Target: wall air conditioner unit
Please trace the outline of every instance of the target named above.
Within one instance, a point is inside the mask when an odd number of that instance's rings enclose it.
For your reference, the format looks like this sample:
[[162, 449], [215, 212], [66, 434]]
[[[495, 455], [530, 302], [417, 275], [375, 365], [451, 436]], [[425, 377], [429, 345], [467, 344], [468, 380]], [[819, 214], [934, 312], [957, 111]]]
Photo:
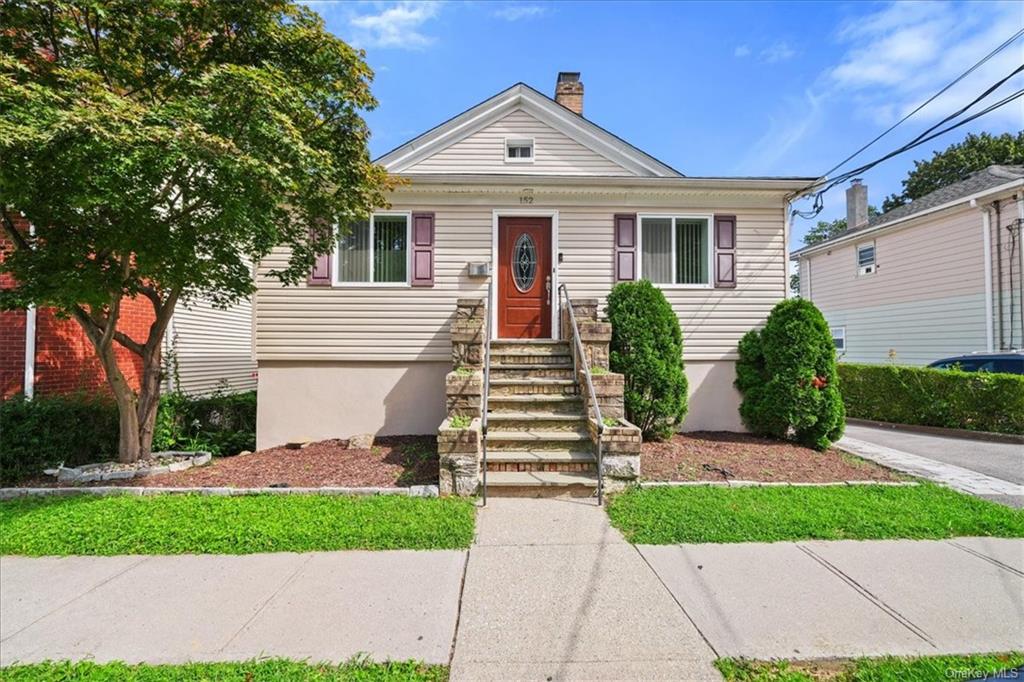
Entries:
[[876, 264], [870, 264], [861, 267], [858, 274], [864, 275], [869, 274], [873, 274], [876, 270]]

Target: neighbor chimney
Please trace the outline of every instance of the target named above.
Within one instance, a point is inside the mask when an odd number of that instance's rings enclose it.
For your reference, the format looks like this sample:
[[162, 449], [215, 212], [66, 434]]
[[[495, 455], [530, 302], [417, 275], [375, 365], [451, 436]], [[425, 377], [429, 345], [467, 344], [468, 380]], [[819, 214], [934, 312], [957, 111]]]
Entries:
[[580, 72], [559, 72], [557, 79], [554, 98], [556, 102], [579, 115], [583, 116], [583, 99], [584, 89], [583, 84], [580, 80]]
[[856, 229], [862, 227], [868, 223], [868, 200], [867, 195], [868, 191], [867, 186], [862, 184], [862, 180], [859, 178], [851, 179], [851, 186], [846, 190], [847, 224], [847, 229]]

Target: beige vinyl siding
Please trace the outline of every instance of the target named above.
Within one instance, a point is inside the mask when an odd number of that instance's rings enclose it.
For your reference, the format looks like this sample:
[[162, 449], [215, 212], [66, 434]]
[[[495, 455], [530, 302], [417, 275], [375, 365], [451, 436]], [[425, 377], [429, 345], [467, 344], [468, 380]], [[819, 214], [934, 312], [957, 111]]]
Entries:
[[215, 308], [208, 299], [200, 298], [178, 306], [173, 317], [171, 332], [176, 368], [176, 388], [189, 394], [206, 394], [217, 390], [236, 391], [254, 390], [256, 386], [256, 364], [252, 356], [252, 305], [248, 299], [225, 310]]
[[[280, 249], [262, 263], [258, 271], [257, 354], [259, 361], [371, 361], [447, 360], [451, 357], [448, 330], [457, 297], [486, 296], [486, 281], [467, 277], [467, 263], [491, 261], [492, 239], [492, 207], [518, 207], [510, 196], [487, 196], [481, 191], [468, 200], [447, 198], [443, 203], [400, 196], [393, 201], [393, 209], [435, 212], [435, 287], [373, 288], [284, 287], [265, 275], [269, 269], [282, 266], [288, 253]], [[653, 199], [640, 194], [629, 198], [630, 203], [611, 204], [606, 197], [600, 206], [586, 204], [586, 196], [563, 200], [539, 198], [533, 209], [559, 211], [558, 250], [564, 257], [558, 273], [574, 298], [599, 298], [603, 301], [613, 283], [613, 214], [649, 210], [632, 202], [647, 202], [659, 212], [670, 211], [737, 214], [738, 285], [736, 289], [664, 289], [682, 322], [687, 359], [734, 359], [737, 341], [746, 331], [762, 323], [774, 304], [785, 296], [786, 279], [782, 196], [759, 199], [761, 206], [740, 208], [724, 199], [710, 204], [706, 195]]]
[[[966, 206], [909, 222], [901, 228], [811, 255], [810, 296], [832, 326], [845, 326], [847, 351], [842, 360], [857, 362], [896, 362], [906, 364], [925, 364], [951, 354], [985, 350], [984, 267], [980, 211]], [[876, 273], [858, 276], [856, 246], [871, 241], [876, 245]]]
[[[631, 176], [635, 174], [549, 126], [522, 110], [517, 110], [410, 167], [404, 173], [480, 173], [493, 174]], [[530, 163], [505, 163], [505, 138], [532, 138], [534, 142], [534, 161]]]

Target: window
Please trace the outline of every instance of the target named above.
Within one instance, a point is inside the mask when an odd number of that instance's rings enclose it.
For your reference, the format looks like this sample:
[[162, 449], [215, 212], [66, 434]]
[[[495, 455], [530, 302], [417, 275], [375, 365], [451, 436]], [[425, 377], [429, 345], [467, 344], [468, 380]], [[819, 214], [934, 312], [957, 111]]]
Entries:
[[374, 214], [368, 221], [360, 221], [352, 225], [348, 233], [339, 240], [337, 255], [337, 284], [359, 284], [401, 285], [408, 283], [409, 229], [409, 215]]
[[876, 271], [875, 256], [875, 244], [873, 242], [857, 246], [857, 258], [858, 274], [862, 275], [871, 274]]
[[524, 138], [520, 139], [505, 139], [505, 156], [506, 162], [531, 163], [533, 160], [534, 142], [532, 138]]
[[830, 331], [835, 349], [838, 353], [842, 353], [846, 351], [845, 342], [845, 327], [831, 327]]
[[641, 277], [657, 284], [710, 286], [710, 217], [672, 216], [640, 216]]

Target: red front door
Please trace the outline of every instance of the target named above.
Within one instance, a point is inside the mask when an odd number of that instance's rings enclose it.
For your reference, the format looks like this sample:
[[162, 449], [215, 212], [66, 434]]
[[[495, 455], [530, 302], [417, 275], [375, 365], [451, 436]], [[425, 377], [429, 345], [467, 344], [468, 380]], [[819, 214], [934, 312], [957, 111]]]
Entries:
[[498, 233], [498, 290], [497, 295], [498, 339], [551, 338], [551, 218], [499, 217]]

